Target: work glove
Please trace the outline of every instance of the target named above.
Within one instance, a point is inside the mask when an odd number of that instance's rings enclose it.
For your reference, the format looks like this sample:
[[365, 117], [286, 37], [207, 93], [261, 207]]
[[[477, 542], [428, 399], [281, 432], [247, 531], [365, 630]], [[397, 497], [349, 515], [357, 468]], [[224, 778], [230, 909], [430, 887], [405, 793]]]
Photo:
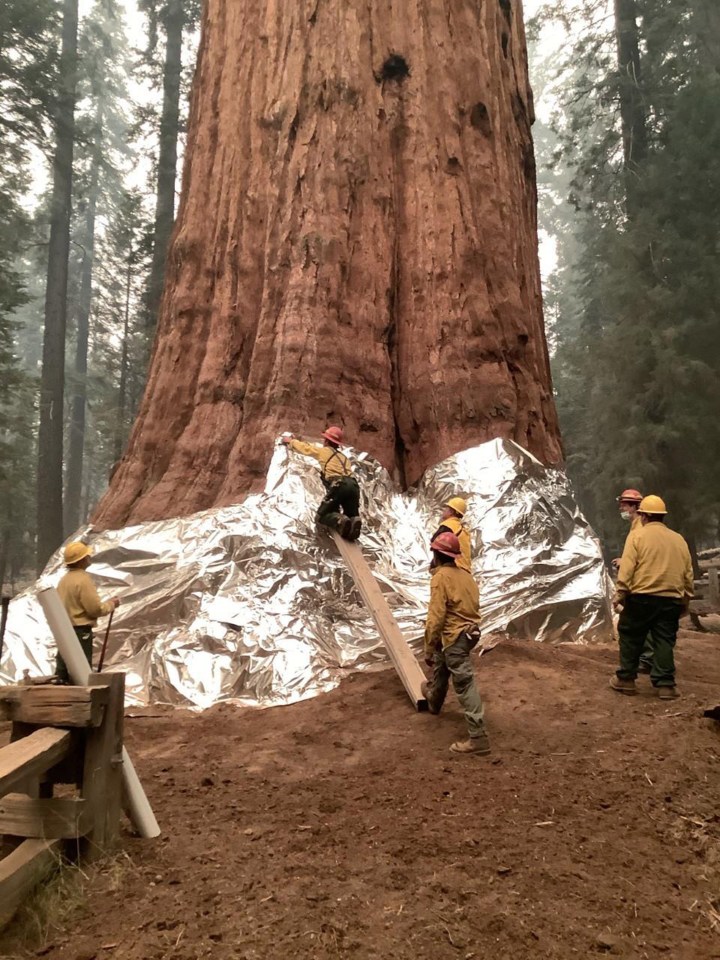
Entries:
[[612, 602], [613, 610], [618, 613], [622, 611], [624, 606], [623, 599], [615, 595]]

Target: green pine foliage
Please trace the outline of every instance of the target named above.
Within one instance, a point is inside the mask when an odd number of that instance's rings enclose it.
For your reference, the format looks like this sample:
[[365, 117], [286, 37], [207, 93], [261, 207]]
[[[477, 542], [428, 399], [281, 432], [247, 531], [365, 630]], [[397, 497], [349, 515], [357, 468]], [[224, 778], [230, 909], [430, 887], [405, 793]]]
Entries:
[[[144, 301], [151, 266], [163, 79], [163, 56], [171, 7], [180, 11], [185, 39], [180, 116], [175, 135], [181, 144], [188, 93], [187, 78], [193, 67], [199, 6], [197, 0], [160, 0], [139, 4], [142, 20], [129, 30], [126, 18], [132, 9], [122, 0], [97, 0], [81, 6], [73, 174], [72, 227], [68, 293], [68, 336], [65, 378], [65, 526], [68, 534], [84, 521], [104, 490], [110, 472], [122, 453], [144, 386], [149, 343]], [[62, 11], [60, 0], [8, 0], [0, 6], [0, 584], [28, 578], [34, 549], [39, 374], [41, 363], [50, 199], [44, 193], [52, 162]], [[144, 25], [149, 49], [132, 49]], [[166, 143], [174, 131], [165, 129]]]
[[57, 3], [40, 0], [31, 4], [21, 0], [5, 0], [0, 7], [0, 590], [6, 580], [17, 579], [33, 554], [35, 521], [34, 512], [34, 437], [36, 426], [35, 378], [23, 363], [20, 337], [24, 327], [20, 314], [33, 303], [33, 277], [28, 274], [28, 252], [39, 237], [24, 201], [32, 187], [32, 161], [48, 143], [53, 86], [56, 81], [56, 39], [59, 21]]
[[[639, 88], [648, 143], [647, 155], [628, 168], [623, 152], [619, 103], [629, 79], [619, 71], [613, 22], [606, 3], [586, 3], [571, 23], [575, 34], [553, 79], [561, 100], [551, 125], [556, 151], [552, 162], [564, 168], [572, 178], [559, 213], [555, 202], [551, 216], [541, 203], [541, 226], [558, 238], [558, 268], [548, 284], [554, 345], [554, 377], [569, 470], [585, 510], [612, 552], [619, 550], [625, 530], [618, 521], [615, 497], [627, 485], [662, 495], [669, 502], [670, 521], [693, 542], [714, 541], [718, 532], [720, 489], [715, 480], [720, 452], [720, 129], [720, 65], [711, 52], [718, 48], [698, 26], [707, 0], [639, 0], [635, 8], [642, 72], [630, 81]], [[545, 18], [557, 15], [556, 3], [544, 9]]]

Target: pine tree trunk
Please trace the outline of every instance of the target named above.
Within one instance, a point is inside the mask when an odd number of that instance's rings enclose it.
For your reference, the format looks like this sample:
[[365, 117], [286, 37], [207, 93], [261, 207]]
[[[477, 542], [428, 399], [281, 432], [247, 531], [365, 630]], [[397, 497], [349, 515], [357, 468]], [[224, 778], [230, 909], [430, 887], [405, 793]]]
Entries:
[[692, 13], [694, 29], [698, 40], [698, 47], [701, 62], [705, 70], [720, 74], [720, 3], [716, 0], [690, 0], [690, 8]]
[[99, 524], [118, 525], [235, 502], [262, 483], [277, 434], [286, 428], [312, 435], [330, 422], [343, 424], [348, 442], [375, 455], [402, 483], [413, 484], [428, 466], [459, 450], [495, 437], [513, 438], [548, 463], [560, 460], [561, 452], [543, 325], [537, 245], [535, 167], [531, 134], [532, 112], [521, 4], [510, 0], [403, 0], [399, 3], [298, 0], [207, 0], [194, 87], [181, 206], [172, 242], [149, 380], [127, 451], [95, 518]]
[[646, 158], [648, 149], [646, 108], [643, 97], [641, 63], [636, 0], [614, 0], [616, 38], [619, 74], [619, 89], [624, 163], [626, 174], [627, 210], [631, 220], [637, 212], [636, 199], [639, 167]]
[[40, 418], [38, 439], [37, 526], [37, 563], [39, 571], [63, 539], [63, 408], [68, 268], [72, 198], [72, 167], [75, 130], [74, 115], [76, 94], [77, 56], [78, 0], [65, 0], [63, 7], [63, 21], [60, 66], [60, 82], [55, 119], [55, 146], [45, 309], [45, 320], [40, 391]]
[[174, 222], [177, 169], [177, 148], [179, 132], [182, 38], [184, 22], [183, 0], [168, 0], [163, 19], [166, 30], [166, 46], [163, 76], [163, 99], [160, 129], [155, 219], [153, 241], [153, 255], [148, 287], [147, 306], [148, 333], [150, 337], [154, 334], [163, 285], [168, 248]]
[[91, 445], [84, 459], [84, 475], [82, 505], [82, 510], [85, 517], [89, 513], [94, 503], [93, 483], [94, 473], [93, 450]]
[[118, 395], [118, 412], [114, 445], [114, 452], [115, 462], [119, 461], [124, 447], [126, 435], [125, 428], [125, 419], [127, 415], [128, 399], [128, 357], [130, 314], [130, 301], [132, 277], [133, 256], [130, 252], [128, 259], [126, 278], [124, 316], [123, 335], [121, 353], [120, 376]]
[[7, 533], [4, 533], [0, 539], [0, 596], [3, 595], [8, 563], [7, 563], [9, 552], [9, 538]]
[[[69, 535], [78, 528], [81, 522], [81, 508], [86, 411], [88, 347], [94, 261], [96, 213], [99, 189], [100, 141], [97, 145], [93, 158], [85, 224], [85, 237], [77, 318], [77, 333], [74, 390], [71, 406], [65, 500], [65, 534]], [[99, 115], [98, 122], [101, 131], [102, 119]]]

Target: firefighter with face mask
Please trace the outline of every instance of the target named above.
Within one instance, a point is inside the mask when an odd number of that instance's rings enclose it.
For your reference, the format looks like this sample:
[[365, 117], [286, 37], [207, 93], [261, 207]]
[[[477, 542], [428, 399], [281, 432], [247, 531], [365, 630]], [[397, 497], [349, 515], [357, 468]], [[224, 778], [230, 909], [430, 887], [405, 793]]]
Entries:
[[[639, 505], [643, 498], [642, 493], [635, 489], [625, 489], [617, 498], [620, 511], [620, 515], [623, 520], [630, 523], [630, 534], [638, 529], [641, 525], [640, 519], [638, 513]], [[612, 561], [615, 565], [619, 566], [620, 559]]]
[[618, 624], [620, 667], [609, 683], [615, 691], [625, 694], [636, 694], [635, 684], [641, 652], [648, 632], [652, 635], [654, 654], [651, 681], [661, 699], [676, 698], [674, 651], [681, 613], [687, 610], [693, 594], [693, 571], [689, 548], [682, 536], [665, 526], [666, 505], [660, 497], [650, 494], [641, 501], [638, 512], [642, 526], [628, 539], [621, 560], [614, 607], [621, 610]]
[[[641, 520], [638, 509], [643, 497], [638, 490], [631, 488], [623, 491], [617, 498], [621, 518], [626, 522], [630, 522], [630, 530], [626, 539], [625, 547], [628, 541], [642, 526]], [[648, 633], [643, 649], [638, 669], [641, 674], [651, 675], [653, 661], [653, 644], [651, 634]], [[613, 560], [613, 565], [617, 571], [620, 565], [620, 558]]]

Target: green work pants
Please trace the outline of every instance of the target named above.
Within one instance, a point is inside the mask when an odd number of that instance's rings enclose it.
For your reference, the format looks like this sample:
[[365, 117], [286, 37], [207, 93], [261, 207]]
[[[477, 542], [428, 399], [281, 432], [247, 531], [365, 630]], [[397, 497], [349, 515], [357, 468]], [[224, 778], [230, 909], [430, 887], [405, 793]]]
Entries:
[[652, 641], [653, 655], [652, 668], [650, 676], [653, 686], [675, 686], [674, 650], [683, 604], [675, 598], [643, 594], [630, 594], [625, 598], [618, 624], [620, 663], [617, 675], [620, 679], [632, 680], [636, 678], [640, 659], [649, 632]]
[[353, 477], [344, 477], [333, 481], [328, 485], [326, 495], [318, 508], [316, 515], [316, 522], [337, 530], [342, 510], [343, 514], [349, 518], [354, 518], [359, 515], [360, 497], [360, 491], [358, 481]]
[[[93, 633], [92, 628], [88, 626], [75, 626], [74, 630], [82, 648], [84, 654], [92, 671]], [[63, 683], [70, 683], [70, 676], [66, 665], [59, 653], [56, 660], [56, 674]]]
[[470, 637], [467, 632], [462, 632], [454, 643], [442, 649], [435, 649], [433, 666], [434, 670], [428, 689], [428, 699], [437, 710], [441, 709], [447, 695], [450, 677], [452, 677], [453, 687], [464, 712], [470, 738], [476, 738], [485, 734], [484, 719], [484, 706], [475, 682], [470, 653], [479, 640], [479, 633]]
[[651, 635], [649, 633], [645, 639], [644, 645], [640, 659], [640, 663], [644, 664], [651, 668], [652, 668], [654, 657], [654, 648]]

